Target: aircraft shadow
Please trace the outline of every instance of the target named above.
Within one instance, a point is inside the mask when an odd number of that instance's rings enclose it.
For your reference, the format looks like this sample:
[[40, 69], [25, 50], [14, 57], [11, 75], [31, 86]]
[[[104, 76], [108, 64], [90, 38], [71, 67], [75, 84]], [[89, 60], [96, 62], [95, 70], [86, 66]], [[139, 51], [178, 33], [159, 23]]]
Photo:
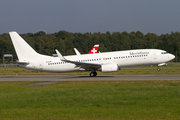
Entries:
[[[93, 79], [100, 78], [104, 78], [109, 77], [107, 78], [114, 77], [116, 76], [98, 76], [94, 77], [86, 76], [65, 76], [67, 77], [63, 77], [63, 79], [71, 79], [84, 78]], [[61, 77], [60, 79], [62, 79]]]

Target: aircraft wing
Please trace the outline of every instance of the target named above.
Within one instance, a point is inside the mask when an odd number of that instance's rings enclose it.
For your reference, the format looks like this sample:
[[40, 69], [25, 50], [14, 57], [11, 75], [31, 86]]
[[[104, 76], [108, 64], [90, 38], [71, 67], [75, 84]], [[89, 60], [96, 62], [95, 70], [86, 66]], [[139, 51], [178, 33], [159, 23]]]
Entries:
[[55, 50], [57, 54], [61, 61], [63, 61], [77, 65], [75, 66], [78, 67], [83, 70], [88, 70], [97, 69], [101, 67], [101, 64], [94, 63], [80, 62], [69, 60], [65, 59], [57, 49]]

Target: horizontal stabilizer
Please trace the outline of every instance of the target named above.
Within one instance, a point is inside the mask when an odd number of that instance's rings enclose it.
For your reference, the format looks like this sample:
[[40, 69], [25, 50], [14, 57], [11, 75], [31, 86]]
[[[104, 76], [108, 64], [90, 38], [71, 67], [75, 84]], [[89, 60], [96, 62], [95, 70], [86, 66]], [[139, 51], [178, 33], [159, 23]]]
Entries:
[[19, 64], [29, 64], [29, 62], [16, 62]]

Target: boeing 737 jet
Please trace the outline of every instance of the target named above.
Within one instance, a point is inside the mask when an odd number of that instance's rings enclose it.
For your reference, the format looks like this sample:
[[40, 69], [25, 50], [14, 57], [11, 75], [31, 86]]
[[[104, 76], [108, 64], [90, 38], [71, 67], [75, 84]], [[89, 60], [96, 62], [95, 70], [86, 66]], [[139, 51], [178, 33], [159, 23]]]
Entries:
[[63, 72], [84, 71], [91, 71], [89, 76], [96, 76], [97, 74], [96, 70], [99, 70], [103, 72], [115, 72], [119, 70], [124, 67], [138, 66], [149, 65], [157, 65], [159, 66], [166, 65], [167, 62], [175, 58], [175, 56], [163, 50], [155, 49], [146, 49], [128, 50], [111, 52], [107, 52], [92, 54], [72, 55], [66, 56], [62, 56], [60, 52], [57, 50], [55, 50], [58, 56], [59, 57], [54, 57], [40, 54], [35, 51], [18, 33], [14, 32], [9, 32], [10, 36], [16, 52], [17, 56], [19, 60], [18, 65], [21, 67], [32, 70], [36, 70], [50, 72]]

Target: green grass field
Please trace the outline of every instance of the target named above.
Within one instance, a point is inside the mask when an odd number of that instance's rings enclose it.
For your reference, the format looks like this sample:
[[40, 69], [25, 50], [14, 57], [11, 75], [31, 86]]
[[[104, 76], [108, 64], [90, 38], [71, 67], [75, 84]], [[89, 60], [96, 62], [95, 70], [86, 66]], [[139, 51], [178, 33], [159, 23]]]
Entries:
[[87, 82], [61, 82], [41, 87], [29, 87], [25, 86], [36, 82], [0, 82], [0, 119], [11, 120], [9, 119], [22, 120], [54, 120], [58, 119], [61, 120], [65, 119], [76, 120], [110, 120], [119, 119], [123, 120], [127, 119], [134, 120], [167, 120], [171, 119], [174, 120], [180, 119], [180, 81], [115, 81], [111, 82], [105, 81], [98, 82], [97, 80], [93, 82], [89, 81]]
[[[160, 67], [161, 69], [161, 71], [157, 71], [157, 66], [145, 66], [137, 67], [123, 68], [117, 72], [107, 73], [103, 73], [99, 71], [98, 70], [98, 75], [107, 74], [112, 74], [110, 75], [114, 74], [119, 75], [138, 74], [180, 74], [180, 64], [169, 64], [168, 66], [164, 66]], [[0, 75], [89, 75], [90, 71], [85, 72], [83, 71], [84, 72], [77, 71], [79, 72], [62, 73], [52, 73], [44, 72], [34, 71], [33, 69], [33, 71], [22, 68], [15, 66], [10, 66], [6, 67], [0, 66]]]
[[[93, 119], [102, 120], [110, 120], [119, 119], [123, 120], [127, 119], [134, 120], [154, 120], [165, 119], [169, 120], [180, 119], [180, 81], [112, 81], [88, 81], [84, 82], [61, 82], [45, 86], [37, 87], [27, 87], [28, 84], [37, 83], [39, 82], [0, 82], [0, 120], [9, 120], [13, 119], [18, 120], [55, 120], [57, 119], [62, 120], [67, 119], [74, 120], [95, 120]], [[161, 71], [156, 71], [157, 67], [155, 66], [133, 67], [129, 68], [125, 68], [117, 72], [109, 73], [104, 73], [98, 72], [98, 74], [119, 74], [123, 75], [132, 74], [180, 74], [180, 64], [174, 64], [170, 65], [161, 67]], [[44, 75], [48, 74], [53, 75], [89, 75], [89, 72], [58, 73], [49, 73], [45, 72], [33, 71], [28, 70], [14, 66], [2, 67], [1, 65], [0, 70], [0, 75]]]

